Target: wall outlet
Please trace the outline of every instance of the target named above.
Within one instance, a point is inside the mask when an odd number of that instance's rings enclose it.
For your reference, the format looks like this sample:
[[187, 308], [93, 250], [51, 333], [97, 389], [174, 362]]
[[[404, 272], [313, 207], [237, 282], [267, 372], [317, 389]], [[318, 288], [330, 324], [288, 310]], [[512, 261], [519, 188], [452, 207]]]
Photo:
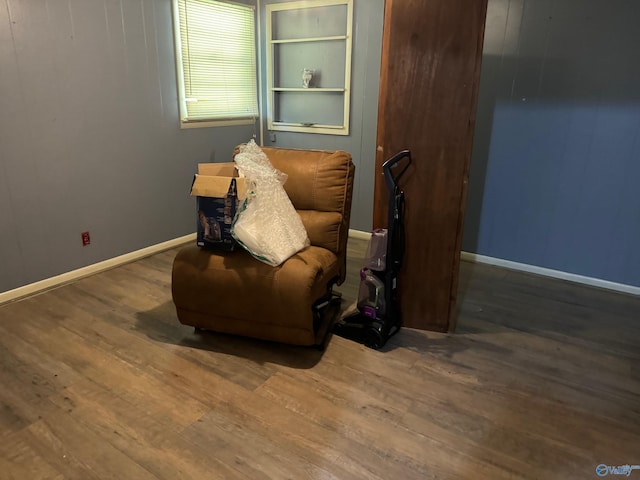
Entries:
[[82, 240], [82, 244], [83, 246], [87, 246], [90, 245], [91, 241], [90, 240], [90, 235], [89, 231], [86, 231], [81, 233]]

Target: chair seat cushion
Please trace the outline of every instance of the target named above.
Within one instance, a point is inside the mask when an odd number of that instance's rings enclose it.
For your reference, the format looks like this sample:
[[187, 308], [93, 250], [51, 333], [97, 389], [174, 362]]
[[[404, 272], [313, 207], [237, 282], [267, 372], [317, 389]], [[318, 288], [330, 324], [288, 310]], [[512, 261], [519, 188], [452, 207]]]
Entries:
[[329, 250], [321, 247], [311, 246], [299, 252], [277, 267], [273, 267], [257, 260], [241, 249], [231, 252], [217, 252], [204, 250], [193, 245], [181, 248], [174, 261], [172, 276], [172, 293], [180, 321], [185, 324], [218, 331], [290, 343], [311, 345], [315, 342], [312, 305], [328, 293], [328, 285], [339, 276], [340, 268], [337, 256]]

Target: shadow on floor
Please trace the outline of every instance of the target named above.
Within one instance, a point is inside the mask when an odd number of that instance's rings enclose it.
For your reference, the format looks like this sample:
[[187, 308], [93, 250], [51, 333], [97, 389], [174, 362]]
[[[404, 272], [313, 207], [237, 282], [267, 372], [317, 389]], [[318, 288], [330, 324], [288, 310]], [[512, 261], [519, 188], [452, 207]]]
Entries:
[[322, 357], [323, 351], [314, 347], [304, 347], [288, 345], [208, 331], [196, 331], [191, 327], [180, 324], [175, 312], [174, 304], [170, 301], [150, 310], [136, 313], [136, 329], [151, 339], [155, 341], [244, 358], [260, 364], [271, 363], [299, 369], [308, 369], [316, 365]]

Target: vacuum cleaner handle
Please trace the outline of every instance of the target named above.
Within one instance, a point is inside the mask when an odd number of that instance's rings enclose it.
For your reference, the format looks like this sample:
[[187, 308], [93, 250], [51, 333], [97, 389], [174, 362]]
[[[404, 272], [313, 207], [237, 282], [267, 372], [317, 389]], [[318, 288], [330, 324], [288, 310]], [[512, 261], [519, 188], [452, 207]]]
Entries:
[[[411, 154], [409, 150], [402, 150], [386, 161], [382, 166], [386, 184], [389, 191], [389, 199], [390, 203], [388, 213], [388, 227], [389, 236], [387, 246], [387, 259], [389, 271], [399, 272], [403, 261], [405, 244], [404, 219], [404, 194], [402, 190], [398, 185], [399, 180], [412, 162]], [[406, 159], [398, 174], [394, 176], [393, 170]]]
[[[382, 167], [387, 187], [390, 193], [394, 192], [395, 188], [397, 187], [397, 183], [400, 178], [405, 172], [412, 161], [410, 150], [402, 150], [383, 163]], [[408, 160], [399, 174], [394, 177], [392, 169], [397, 166], [400, 161], [408, 157]]]

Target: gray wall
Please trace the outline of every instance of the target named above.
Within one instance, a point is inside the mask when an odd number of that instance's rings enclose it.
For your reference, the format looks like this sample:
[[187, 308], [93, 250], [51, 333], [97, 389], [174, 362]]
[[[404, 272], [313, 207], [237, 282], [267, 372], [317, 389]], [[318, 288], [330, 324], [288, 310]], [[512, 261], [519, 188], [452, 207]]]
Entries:
[[463, 243], [463, 250], [480, 254], [640, 287], [640, 200], [638, 185], [640, 178], [640, 63], [637, 52], [640, 45], [640, 2], [632, 0], [489, 0], [480, 92]]
[[[231, 160], [232, 147], [252, 137], [255, 127], [226, 127], [179, 130], [170, 0], [0, 0], [0, 291], [4, 291], [190, 233], [195, 230], [194, 202], [187, 194], [197, 162]], [[90, 230], [93, 244], [82, 248], [80, 232]]]
[[[355, 0], [354, 4], [351, 85], [350, 124], [350, 134], [346, 136], [298, 133], [276, 131], [275, 142], [271, 141], [264, 117], [264, 145], [289, 148], [340, 149], [350, 153], [356, 166], [356, 171], [351, 219], [351, 228], [364, 231], [370, 231], [372, 225], [373, 209], [373, 193], [376, 147], [377, 116], [382, 33], [384, 10], [384, 0]], [[263, 1], [261, 14], [265, 26], [265, 5], [286, 2], [275, 0]], [[262, 48], [263, 77], [266, 79], [266, 51]], [[265, 106], [267, 96], [265, 79], [262, 98]], [[262, 46], [266, 45], [265, 33], [263, 28]]]

